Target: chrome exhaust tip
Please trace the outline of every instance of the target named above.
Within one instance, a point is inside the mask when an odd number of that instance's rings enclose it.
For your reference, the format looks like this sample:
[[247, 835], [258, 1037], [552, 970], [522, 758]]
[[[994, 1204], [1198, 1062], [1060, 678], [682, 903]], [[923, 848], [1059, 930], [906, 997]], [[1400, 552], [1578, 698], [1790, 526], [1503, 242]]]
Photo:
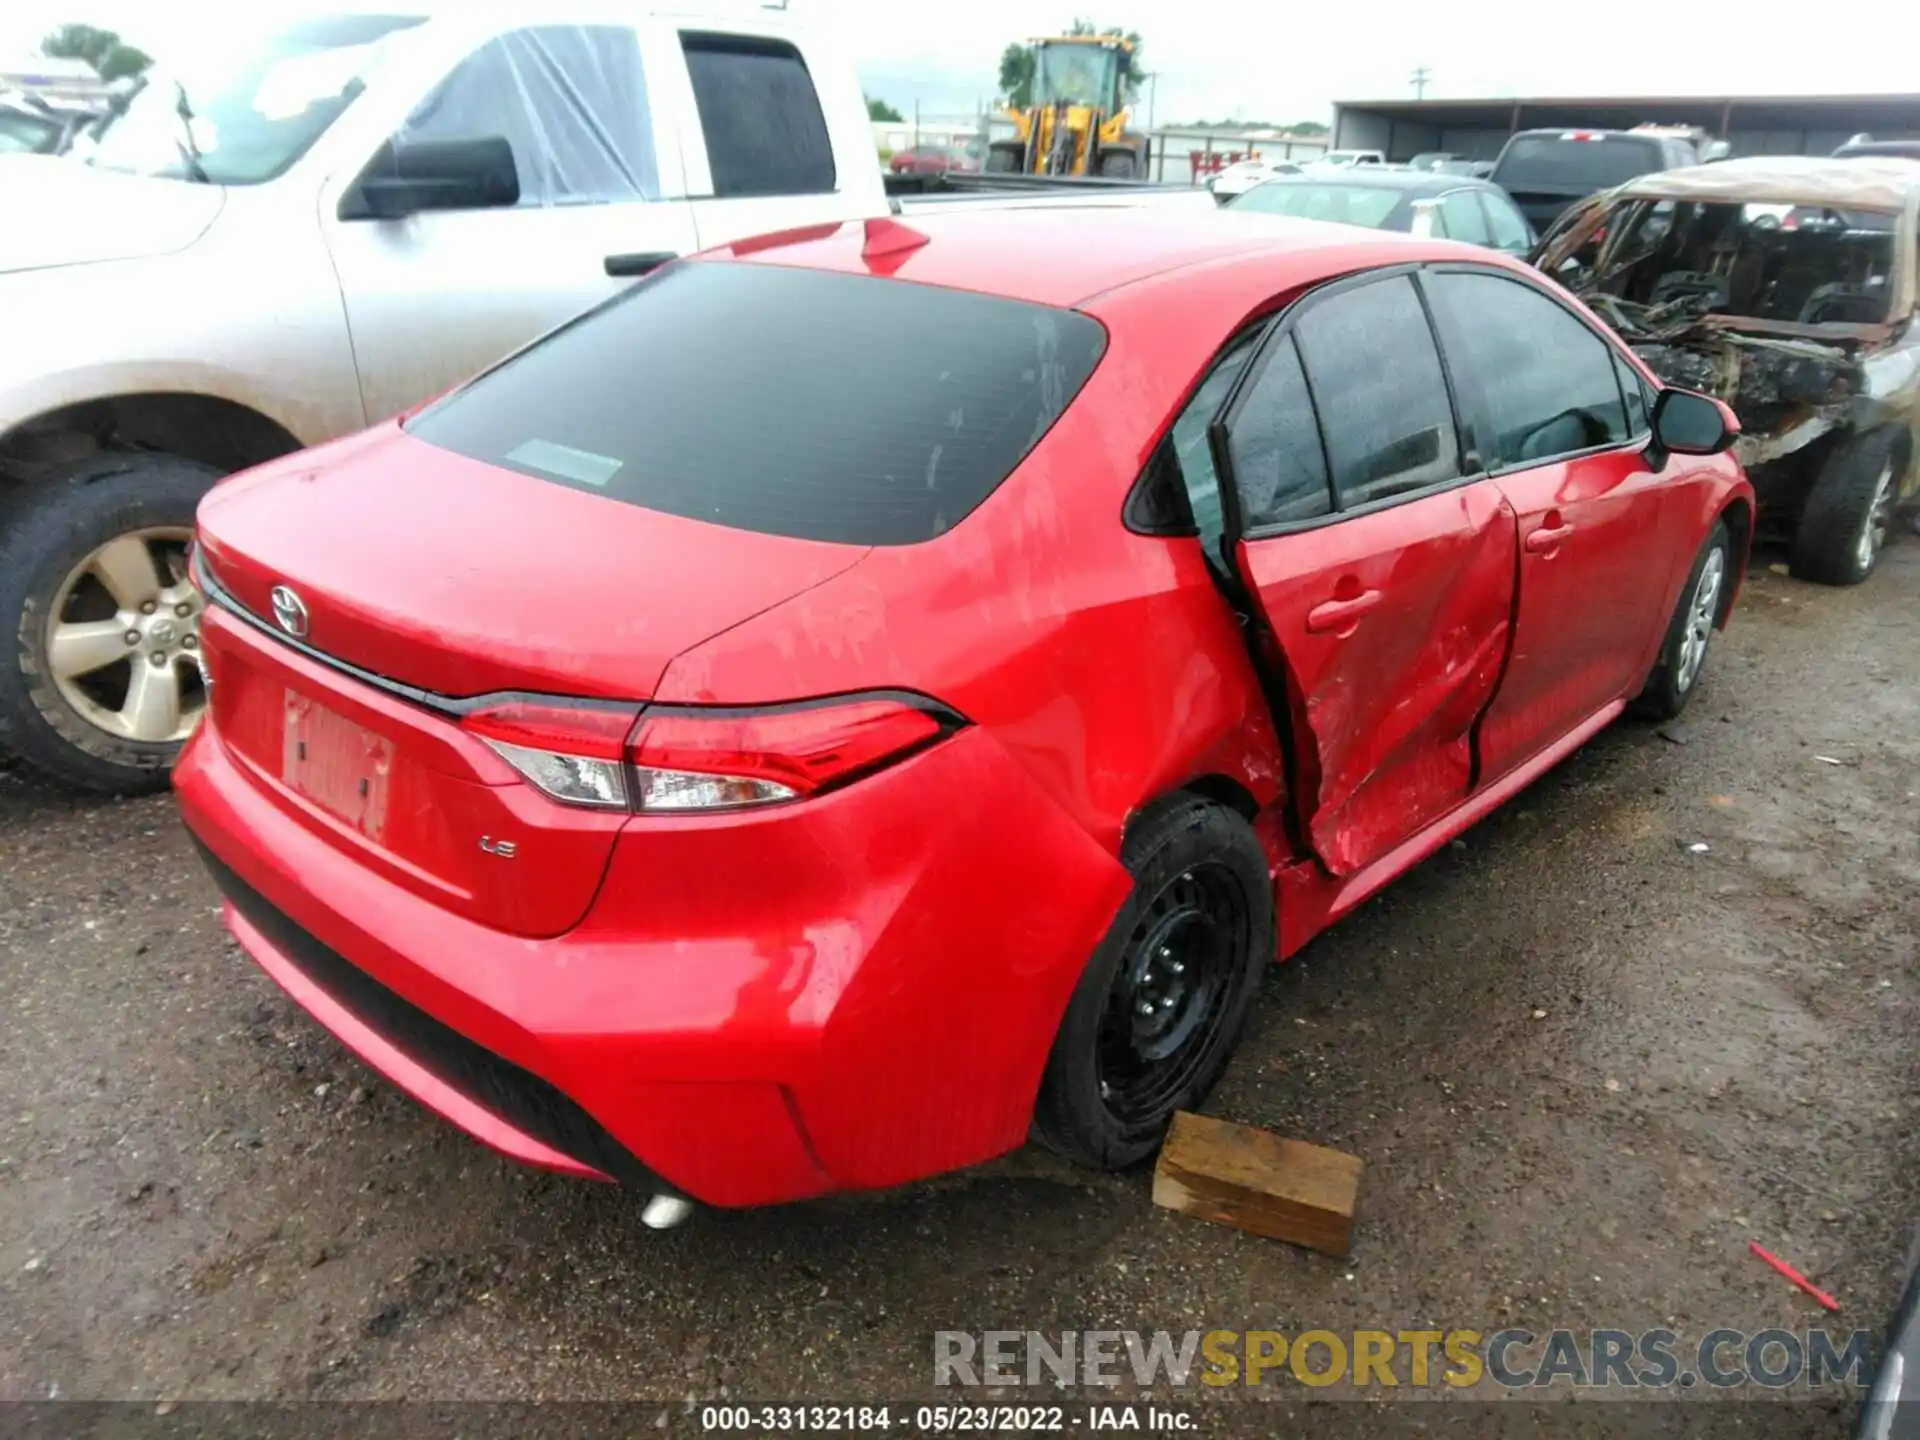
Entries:
[[662, 1193], [653, 1196], [644, 1209], [641, 1218], [644, 1225], [655, 1230], [667, 1230], [680, 1225], [692, 1214], [695, 1207], [692, 1201], [680, 1196]]

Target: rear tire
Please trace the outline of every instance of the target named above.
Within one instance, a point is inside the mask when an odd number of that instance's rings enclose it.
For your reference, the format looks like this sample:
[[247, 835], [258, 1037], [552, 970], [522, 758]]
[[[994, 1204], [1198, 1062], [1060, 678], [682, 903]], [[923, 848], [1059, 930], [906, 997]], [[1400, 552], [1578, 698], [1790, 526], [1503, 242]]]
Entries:
[[1809, 495], [1794, 538], [1790, 572], [1797, 578], [1835, 586], [1859, 584], [1870, 577], [1893, 530], [1894, 513], [1900, 497], [1906, 460], [1900, 449], [1900, 431], [1888, 426], [1847, 440], [1828, 457]]
[[1120, 1170], [1150, 1157], [1162, 1142], [1173, 1113], [1198, 1104], [1220, 1077], [1235, 1045], [1261, 973], [1276, 951], [1272, 886], [1266, 856], [1248, 822], [1230, 808], [1185, 795], [1152, 808], [1133, 825], [1120, 857], [1134, 878], [1133, 890], [1092, 957], [1068, 1006], [1048, 1061], [1036, 1103], [1034, 1134], [1068, 1159], [1093, 1168]]
[[1704, 668], [1713, 633], [1725, 608], [1727, 595], [1734, 581], [1731, 535], [1725, 522], [1717, 520], [1691, 569], [1664, 637], [1657, 661], [1634, 705], [1637, 712], [1652, 720], [1668, 720], [1678, 717], [1689, 704]]
[[1136, 179], [1139, 172], [1139, 162], [1137, 154], [1129, 149], [1103, 151], [1099, 157], [1099, 173], [1102, 177], [1114, 179]]
[[[164, 789], [181, 741], [146, 741], [101, 728], [73, 700], [78, 681], [63, 685], [54, 675], [49, 650], [57, 611], [91, 603], [95, 609], [68, 617], [81, 626], [104, 624], [117, 605], [103, 589], [79, 595], [73, 580], [77, 567], [120, 537], [162, 534], [149, 553], [156, 566], [190, 535], [199, 501], [220, 474], [198, 463], [162, 456], [131, 456], [106, 460], [36, 485], [19, 495], [0, 530], [0, 751], [11, 751], [38, 771], [78, 789], [103, 794], [129, 794]], [[157, 646], [144, 635], [125, 657], [85, 677], [111, 691], [118, 667], [126, 666], [128, 687], [139, 665], [150, 662]], [[191, 673], [195, 661], [182, 650], [155, 668]], [[196, 613], [180, 619], [173, 645], [198, 626]], [[157, 574], [160, 583], [175, 586], [185, 575]], [[114, 708], [107, 693], [96, 715]]]

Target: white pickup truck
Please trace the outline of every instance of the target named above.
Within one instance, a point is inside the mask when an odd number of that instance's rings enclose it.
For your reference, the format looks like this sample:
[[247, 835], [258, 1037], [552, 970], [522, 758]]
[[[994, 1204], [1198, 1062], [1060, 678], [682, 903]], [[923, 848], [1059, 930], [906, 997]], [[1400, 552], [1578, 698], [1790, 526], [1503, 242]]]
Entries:
[[158, 786], [206, 700], [197, 647], [198, 599], [185, 579], [184, 552], [198, 499], [217, 476], [377, 423], [442, 391], [676, 255], [760, 233], [889, 213], [864, 103], [851, 62], [823, 35], [761, 5], [658, 8], [629, 0], [513, 0], [425, 15], [350, 13], [311, 16], [226, 43], [199, 67], [157, 76], [79, 157], [0, 156], [0, 748], [80, 788], [119, 793]]

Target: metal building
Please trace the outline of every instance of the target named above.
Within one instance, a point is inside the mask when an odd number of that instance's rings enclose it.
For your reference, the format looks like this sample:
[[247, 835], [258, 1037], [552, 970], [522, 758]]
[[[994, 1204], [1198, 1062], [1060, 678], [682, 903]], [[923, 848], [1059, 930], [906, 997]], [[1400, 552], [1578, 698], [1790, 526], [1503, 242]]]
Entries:
[[1335, 104], [1333, 142], [1336, 148], [1379, 149], [1392, 161], [1404, 161], [1421, 152], [1445, 151], [1471, 159], [1493, 159], [1511, 133], [1542, 128], [1631, 128], [1642, 123], [1697, 126], [1730, 141], [1734, 154], [1827, 154], [1853, 136], [1865, 132], [1882, 139], [1920, 136], [1920, 94], [1772, 97], [1694, 97], [1349, 101]]

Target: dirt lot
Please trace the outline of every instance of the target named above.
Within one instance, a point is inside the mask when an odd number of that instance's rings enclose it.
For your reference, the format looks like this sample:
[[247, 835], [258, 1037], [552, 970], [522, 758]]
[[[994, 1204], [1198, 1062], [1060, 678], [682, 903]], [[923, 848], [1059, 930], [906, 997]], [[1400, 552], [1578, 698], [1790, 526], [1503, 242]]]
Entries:
[[[169, 800], [85, 803], [0, 772], [0, 1398], [648, 1398], [905, 1398], [929, 1395], [935, 1329], [1439, 1327], [1799, 1328], [1819, 1322], [1813, 1306], [1746, 1253], [1755, 1237], [1841, 1298], [1840, 1328], [1881, 1323], [1894, 1295], [1906, 1224], [1920, 1218], [1920, 960], [1920, 542], [1910, 540], [1860, 590], [1816, 590], [1758, 568], [1683, 729], [1616, 726], [1486, 824], [1272, 974], [1213, 1112], [1355, 1151], [1367, 1161], [1355, 1258], [1344, 1264], [1156, 1210], [1146, 1175], [1088, 1177], [1034, 1153], [901, 1192], [753, 1213], [707, 1213], [666, 1236], [644, 1231], [633, 1196], [532, 1173], [495, 1158], [376, 1079], [282, 997], [229, 943]], [[1837, 1433], [1846, 1407], [1803, 1397], [1793, 1406], [1741, 1405], [1743, 1434]], [[1378, 1407], [1324, 1405], [1316, 1432], [1365, 1432]], [[1672, 1406], [1637, 1427], [1681, 1428]]]

